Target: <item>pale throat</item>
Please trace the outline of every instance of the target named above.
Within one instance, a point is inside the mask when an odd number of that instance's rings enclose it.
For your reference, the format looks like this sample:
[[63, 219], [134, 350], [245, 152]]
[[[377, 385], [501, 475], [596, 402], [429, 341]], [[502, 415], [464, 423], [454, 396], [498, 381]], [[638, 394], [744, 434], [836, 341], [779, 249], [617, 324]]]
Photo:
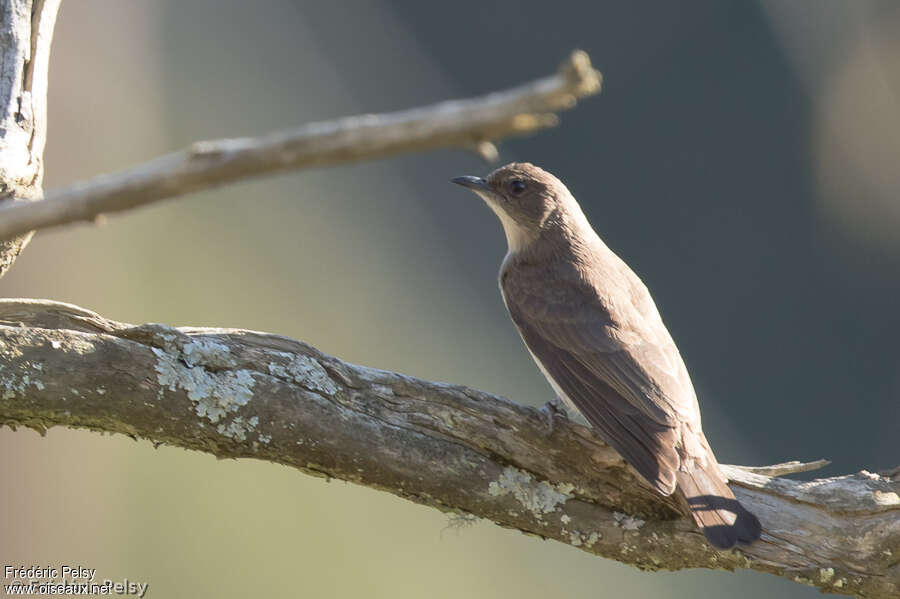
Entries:
[[491, 199], [485, 198], [485, 202], [498, 217], [502, 225], [508, 244], [508, 253], [513, 254], [524, 248], [534, 240], [535, 233], [529, 230], [518, 223], [503, 210]]

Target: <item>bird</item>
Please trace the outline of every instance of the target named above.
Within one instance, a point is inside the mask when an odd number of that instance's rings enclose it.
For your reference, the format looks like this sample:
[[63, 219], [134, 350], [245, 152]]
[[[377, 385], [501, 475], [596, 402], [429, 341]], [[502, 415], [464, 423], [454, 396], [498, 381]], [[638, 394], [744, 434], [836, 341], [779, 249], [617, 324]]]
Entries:
[[500, 220], [509, 248], [500, 266], [499, 283], [504, 304], [529, 352], [561, 401], [584, 417], [590, 424], [660, 495], [670, 496], [678, 489], [698, 527], [712, 546], [720, 550], [754, 542], [762, 535], [759, 519], [737, 502], [703, 433], [698, 402], [687, 368], [644, 282], [599, 238], [573, 195], [557, 177], [530, 163], [510, 163], [495, 170], [486, 177], [462, 176], [451, 180], [479, 195]]

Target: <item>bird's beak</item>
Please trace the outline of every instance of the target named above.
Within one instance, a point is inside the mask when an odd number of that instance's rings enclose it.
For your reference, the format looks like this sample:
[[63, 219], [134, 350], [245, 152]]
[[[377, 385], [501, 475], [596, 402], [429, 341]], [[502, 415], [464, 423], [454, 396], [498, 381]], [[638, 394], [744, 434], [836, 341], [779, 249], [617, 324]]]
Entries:
[[451, 179], [452, 182], [477, 192], [489, 192], [490, 189], [486, 180], [482, 178], [473, 176], [462, 176]]

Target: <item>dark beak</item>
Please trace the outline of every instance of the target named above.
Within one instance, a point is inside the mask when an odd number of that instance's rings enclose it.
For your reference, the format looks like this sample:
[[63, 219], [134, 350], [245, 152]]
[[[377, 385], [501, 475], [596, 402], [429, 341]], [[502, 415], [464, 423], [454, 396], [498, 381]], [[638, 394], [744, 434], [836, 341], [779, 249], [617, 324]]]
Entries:
[[485, 191], [489, 191], [488, 183], [485, 179], [473, 176], [462, 176], [451, 179], [452, 182], [476, 191], [480, 190]]

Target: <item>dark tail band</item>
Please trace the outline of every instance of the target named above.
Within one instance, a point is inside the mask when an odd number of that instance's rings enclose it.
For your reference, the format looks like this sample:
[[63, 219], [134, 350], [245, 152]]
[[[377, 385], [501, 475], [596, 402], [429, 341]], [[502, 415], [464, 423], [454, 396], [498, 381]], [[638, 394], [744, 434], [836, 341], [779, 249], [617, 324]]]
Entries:
[[761, 525], [757, 517], [745, 509], [737, 500], [719, 473], [717, 465], [713, 461], [704, 468], [697, 468], [690, 472], [677, 472], [676, 476], [679, 488], [695, 521], [711, 545], [722, 550], [729, 549], [738, 543], [750, 544], [761, 536]]

